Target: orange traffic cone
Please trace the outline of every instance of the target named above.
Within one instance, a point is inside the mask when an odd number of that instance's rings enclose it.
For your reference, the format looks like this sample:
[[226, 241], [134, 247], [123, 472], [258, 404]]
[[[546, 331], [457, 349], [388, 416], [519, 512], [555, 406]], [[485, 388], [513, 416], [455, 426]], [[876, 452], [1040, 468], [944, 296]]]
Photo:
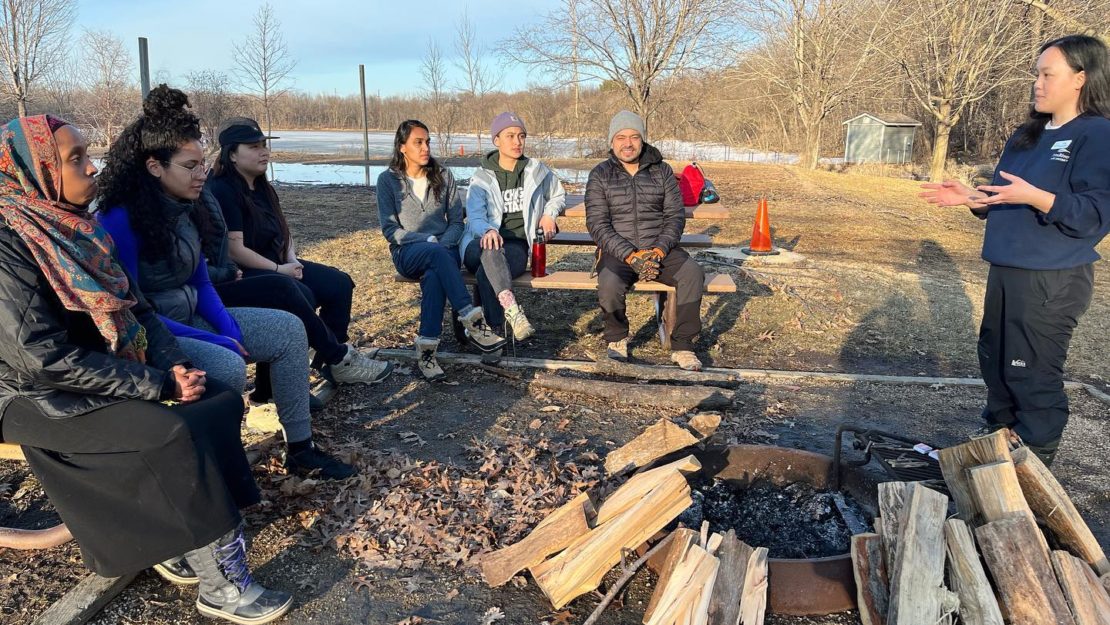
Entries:
[[750, 246], [741, 249], [746, 254], [754, 256], [767, 255], [776, 255], [781, 252], [773, 247], [771, 236], [768, 205], [766, 198], [760, 198], [758, 202], [757, 214], [756, 214]]

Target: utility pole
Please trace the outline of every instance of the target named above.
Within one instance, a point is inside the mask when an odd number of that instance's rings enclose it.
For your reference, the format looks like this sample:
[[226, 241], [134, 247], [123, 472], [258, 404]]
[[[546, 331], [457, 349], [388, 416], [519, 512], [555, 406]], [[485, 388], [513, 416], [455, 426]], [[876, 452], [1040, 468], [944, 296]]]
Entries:
[[367, 103], [364, 64], [359, 64], [359, 75], [362, 110], [362, 121], [364, 145], [365, 186], [370, 187], [369, 155], [368, 126], [368, 107]]
[[149, 60], [148, 53], [148, 40], [144, 37], [138, 37], [139, 51], [139, 62], [140, 70], [141, 92], [142, 99], [145, 100], [150, 90]]

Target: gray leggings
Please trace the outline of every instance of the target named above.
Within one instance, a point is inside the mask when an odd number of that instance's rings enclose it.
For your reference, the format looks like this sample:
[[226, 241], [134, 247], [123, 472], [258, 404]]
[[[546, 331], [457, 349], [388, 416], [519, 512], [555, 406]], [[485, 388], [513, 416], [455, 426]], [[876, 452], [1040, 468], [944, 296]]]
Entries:
[[526, 241], [518, 239], [506, 239], [501, 249], [491, 250], [483, 250], [480, 246], [480, 240], [475, 239], [467, 246], [464, 256], [464, 266], [478, 278], [478, 298], [481, 303], [487, 323], [494, 327], [501, 327], [504, 323], [504, 313], [497, 296], [503, 291], [512, 289], [512, 279], [527, 272], [530, 255], [530, 251]]
[[[270, 362], [274, 401], [287, 442], [298, 442], [311, 438], [311, 425], [308, 400], [309, 396], [308, 345], [304, 326], [296, 316], [282, 310], [254, 308], [227, 308], [228, 312], [237, 322], [243, 334], [243, 344], [252, 362]], [[246, 365], [242, 357], [221, 346], [190, 338], [178, 338], [179, 343], [196, 367], [205, 371], [208, 376], [225, 384], [241, 394], [246, 387]], [[193, 326], [213, 333], [213, 328], [198, 317]]]

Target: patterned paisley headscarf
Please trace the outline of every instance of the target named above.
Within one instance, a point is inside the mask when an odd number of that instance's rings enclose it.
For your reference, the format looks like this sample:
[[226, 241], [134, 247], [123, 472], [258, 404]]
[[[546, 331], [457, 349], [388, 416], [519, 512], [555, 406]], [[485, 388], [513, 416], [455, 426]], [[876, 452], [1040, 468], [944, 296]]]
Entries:
[[67, 123], [56, 118], [43, 115], [15, 119], [0, 128], [0, 217], [27, 245], [38, 265], [66, 309], [86, 313], [91, 317], [111, 352], [119, 357], [141, 362], [145, 361], [146, 336], [144, 329], [130, 310], [137, 302], [131, 294], [127, 275], [114, 255], [114, 245], [110, 237], [84, 208], [64, 203], [61, 198], [61, 160], [53, 132]]

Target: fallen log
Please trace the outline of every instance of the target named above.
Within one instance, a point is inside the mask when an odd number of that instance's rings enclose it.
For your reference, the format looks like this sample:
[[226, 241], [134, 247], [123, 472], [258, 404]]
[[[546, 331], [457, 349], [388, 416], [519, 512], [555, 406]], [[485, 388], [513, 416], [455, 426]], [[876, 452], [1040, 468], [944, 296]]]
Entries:
[[31, 625], [82, 625], [92, 618], [108, 603], [124, 590], [137, 575], [137, 572], [115, 578], [107, 578], [91, 573], [36, 618]]
[[882, 540], [880, 535], [872, 533], [864, 533], [851, 536], [851, 554], [853, 562], [853, 570], [857, 591], [857, 604], [861, 625], [884, 625], [887, 613], [889, 597], [888, 576], [884, 562]]
[[689, 371], [674, 367], [662, 367], [621, 362], [605, 357], [600, 357], [590, 354], [595, 361], [592, 366], [588, 365], [580, 370], [598, 374], [610, 375], [641, 380], [668, 382], [678, 381], [700, 383], [717, 383], [734, 385], [741, 381], [740, 375], [732, 373], [700, 372]]
[[708, 610], [708, 624], [713, 625], [738, 625], [741, 617], [740, 607], [748, 561], [754, 551], [752, 547], [737, 538], [734, 529], [724, 535], [718, 554], [720, 562], [712, 593], [713, 597]]
[[661, 419], [623, 446], [608, 453], [605, 459], [605, 469], [608, 474], [613, 475], [632, 469], [647, 465], [666, 455], [698, 443], [700, 439], [684, 428], [675, 424], [667, 419]]
[[741, 601], [741, 625], [763, 625], [767, 604], [768, 580], [768, 548], [760, 547], [755, 549], [749, 559], [745, 575]]
[[1015, 516], [986, 524], [975, 530], [976, 538], [999, 595], [1000, 606], [1009, 622], [1024, 625], [1074, 625], [1074, 621], [1050, 562], [1040, 548], [1039, 528], [1023, 514]]
[[575, 540], [590, 530], [590, 519], [594, 514], [593, 506], [588, 494], [584, 492], [550, 514], [526, 537], [519, 542], [483, 556], [480, 561], [483, 577], [489, 586], [496, 587], [507, 582], [520, 571], [537, 565], [549, 556], [567, 547]]
[[945, 552], [944, 547], [943, 525], [947, 512], [948, 498], [918, 483], [912, 483], [897, 544], [895, 563], [890, 576], [890, 593], [887, 625], [936, 625], [944, 613], [948, 592], [943, 586]]
[[966, 471], [973, 467], [994, 462], [1011, 460], [1007, 430], [1001, 429], [987, 436], [969, 441], [960, 445], [939, 450], [938, 458], [942, 473], [956, 507], [959, 518], [976, 526], [982, 524], [974, 499]]
[[1045, 524], [1058, 543], [1085, 561], [1100, 575], [1110, 574], [1110, 562], [1064, 489], [1039, 458], [1023, 447], [1014, 451], [1014, 461], [1017, 477], [1025, 497], [1036, 518]]
[[699, 386], [644, 385], [609, 382], [544, 374], [537, 374], [530, 384], [536, 387], [560, 392], [564, 392], [611, 400], [618, 399], [623, 402], [669, 409], [685, 410], [700, 409], [707, 410], [728, 408], [732, 403], [735, 395], [733, 391], [713, 387]]
[[1065, 551], [1053, 551], [1051, 555], [1054, 570], [1077, 625], [1110, 625], [1110, 598], [1086, 563]]
[[530, 569], [537, 583], [558, 610], [576, 597], [596, 589], [605, 573], [621, 560], [624, 550], [634, 549], [668, 524], [692, 503], [689, 487], [684, 477], [675, 470], [636, 504], [617, 517], [595, 528], [579, 538], [560, 553]]
[[959, 597], [959, 614], [964, 625], [1003, 625], [1003, 618], [996, 599], [979, 557], [970, 529], [964, 521], [955, 518], [947, 520], [944, 527], [947, 552], [947, 562], [950, 584]]

